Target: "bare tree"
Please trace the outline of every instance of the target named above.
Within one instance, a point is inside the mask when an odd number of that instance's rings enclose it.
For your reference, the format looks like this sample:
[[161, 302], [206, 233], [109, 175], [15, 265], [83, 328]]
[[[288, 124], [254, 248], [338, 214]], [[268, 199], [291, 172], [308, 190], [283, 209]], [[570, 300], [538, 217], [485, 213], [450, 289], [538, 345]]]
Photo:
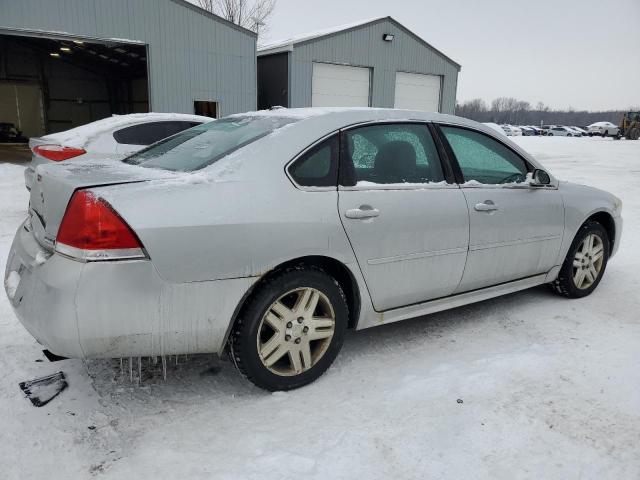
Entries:
[[198, 0], [199, 7], [224, 18], [238, 25], [256, 32], [259, 34], [265, 31], [265, 26], [266, 22], [273, 12], [276, 5], [276, 0]]
[[[519, 125], [530, 125], [551, 124], [584, 126], [597, 121], [609, 121], [618, 124], [624, 112], [619, 110], [601, 111], [578, 111], [570, 107], [564, 110], [556, 109], [551, 109], [542, 102], [538, 102], [534, 107], [528, 102], [509, 97], [501, 97], [492, 101], [488, 109], [486, 103], [480, 99], [473, 99], [456, 105], [456, 115], [482, 122], [509, 123]], [[635, 110], [631, 107], [630, 111]]]

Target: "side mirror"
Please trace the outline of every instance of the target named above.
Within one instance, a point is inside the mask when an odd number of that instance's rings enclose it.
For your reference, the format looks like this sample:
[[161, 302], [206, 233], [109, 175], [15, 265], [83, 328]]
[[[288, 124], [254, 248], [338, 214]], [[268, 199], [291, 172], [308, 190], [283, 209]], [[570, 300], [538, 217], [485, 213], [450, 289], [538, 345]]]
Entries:
[[534, 186], [543, 186], [550, 185], [551, 179], [548, 173], [543, 170], [539, 169], [535, 169], [533, 173], [531, 185]]

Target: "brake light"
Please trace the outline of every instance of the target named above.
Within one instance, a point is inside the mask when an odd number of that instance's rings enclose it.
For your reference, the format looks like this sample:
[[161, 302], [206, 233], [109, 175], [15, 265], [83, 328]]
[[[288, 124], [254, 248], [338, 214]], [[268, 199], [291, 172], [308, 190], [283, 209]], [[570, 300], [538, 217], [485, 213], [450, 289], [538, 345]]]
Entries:
[[33, 152], [43, 157], [56, 162], [62, 161], [82, 155], [86, 153], [85, 149], [50, 144], [52, 145], [40, 145], [33, 148]]
[[142, 244], [134, 232], [106, 201], [87, 191], [80, 190], [74, 193], [68, 205], [62, 220], [56, 239], [56, 251], [71, 257], [87, 261], [144, 258], [146, 257]]

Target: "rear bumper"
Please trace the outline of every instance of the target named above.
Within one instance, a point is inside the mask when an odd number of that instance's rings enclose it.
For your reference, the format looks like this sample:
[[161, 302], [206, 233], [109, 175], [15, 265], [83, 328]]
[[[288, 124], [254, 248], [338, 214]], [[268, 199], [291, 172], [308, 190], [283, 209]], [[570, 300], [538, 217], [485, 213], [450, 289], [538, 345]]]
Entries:
[[192, 353], [218, 353], [222, 351], [232, 318], [238, 305], [257, 278], [247, 278], [175, 284], [169, 283], [160, 278], [151, 261], [145, 260], [82, 263], [55, 253], [46, 258], [39, 245], [25, 226], [26, 222], [18, 230], [10, 252], [5, 275], [5, 287], [14, 311], [25, 328], [43, 345], [57, 355], [73, 358], [107, 358]]

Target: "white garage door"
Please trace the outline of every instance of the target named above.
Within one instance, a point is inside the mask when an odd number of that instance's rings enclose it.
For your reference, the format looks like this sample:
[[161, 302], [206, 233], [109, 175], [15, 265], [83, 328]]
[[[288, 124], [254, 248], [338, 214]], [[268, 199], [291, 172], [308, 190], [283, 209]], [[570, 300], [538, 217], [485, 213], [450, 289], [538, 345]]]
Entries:
[[434, 112], [439, 112], [440, 103], [441, 76], [396, 72], [395, 100], [395, 108]]
[[370, 103], [370, 69], [366, 68], [322, 63], [313, 63], [312, 94], [312, 107], [368, 107]]

